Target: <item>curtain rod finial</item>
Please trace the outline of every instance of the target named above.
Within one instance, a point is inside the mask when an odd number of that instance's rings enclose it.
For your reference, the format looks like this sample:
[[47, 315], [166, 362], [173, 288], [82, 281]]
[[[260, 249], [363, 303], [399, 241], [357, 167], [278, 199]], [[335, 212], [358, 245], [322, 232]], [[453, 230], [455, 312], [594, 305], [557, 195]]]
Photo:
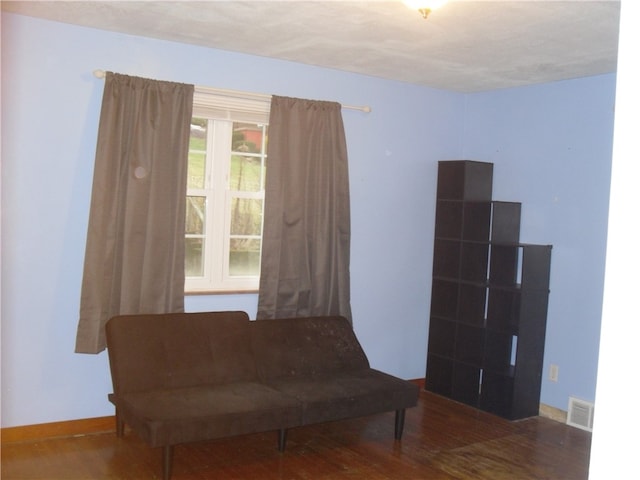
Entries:
[[106, 74], [105, 70], [97, 69], [93, 71], [93, 75], [97, 78], [101, 78], [99, 79], [105, 78]]

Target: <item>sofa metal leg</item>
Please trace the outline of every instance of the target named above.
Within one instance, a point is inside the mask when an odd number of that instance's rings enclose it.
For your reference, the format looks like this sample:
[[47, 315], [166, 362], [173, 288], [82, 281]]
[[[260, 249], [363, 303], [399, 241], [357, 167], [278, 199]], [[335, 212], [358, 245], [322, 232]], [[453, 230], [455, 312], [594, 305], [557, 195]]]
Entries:
[[163, 448], [163, 480], [170, 480], [172, 474], [173, 452], [173, 445], [165, 445]]
[[284, 452], [286, 445], [287, 433], [287, 429], [280, 429], [278, 432], [278, 449], [280, 452]]
[[398, 409], [400, 410], [396, 410], [395, 423], [395, 438], [396, 440], [400, 440], [402, 436], [403, 432], [405, 416], [405, 409]]

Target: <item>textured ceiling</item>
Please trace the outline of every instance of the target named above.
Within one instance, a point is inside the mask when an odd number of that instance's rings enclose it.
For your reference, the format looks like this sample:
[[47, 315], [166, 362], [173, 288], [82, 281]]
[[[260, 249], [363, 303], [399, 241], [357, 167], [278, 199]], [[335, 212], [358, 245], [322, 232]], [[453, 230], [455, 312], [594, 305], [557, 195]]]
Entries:
[[527, 0], [492, 1], [482, 0], [454, 0], [431, 14], [426, 20], [399, 1], [148, 1], [3, 1], [2, 10], [61, 22], [287, 60], [460, 92], [473, 92], [575, 78], [613, 72], [616, 66], [620, 0], [531, 1]]

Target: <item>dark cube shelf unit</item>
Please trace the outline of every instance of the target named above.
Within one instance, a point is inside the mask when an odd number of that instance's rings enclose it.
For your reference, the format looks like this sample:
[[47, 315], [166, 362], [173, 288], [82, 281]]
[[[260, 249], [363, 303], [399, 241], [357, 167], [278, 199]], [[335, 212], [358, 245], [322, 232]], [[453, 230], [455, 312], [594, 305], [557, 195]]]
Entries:
[[439, 162], [438, 175], [432, 290], [426, 378], [426, 389], [433, 392], [512, 420], [538, 415], [548, 305], [551, 246], [520, 243], [521, 203], [492, 201], [493, 163], [460, 160]]

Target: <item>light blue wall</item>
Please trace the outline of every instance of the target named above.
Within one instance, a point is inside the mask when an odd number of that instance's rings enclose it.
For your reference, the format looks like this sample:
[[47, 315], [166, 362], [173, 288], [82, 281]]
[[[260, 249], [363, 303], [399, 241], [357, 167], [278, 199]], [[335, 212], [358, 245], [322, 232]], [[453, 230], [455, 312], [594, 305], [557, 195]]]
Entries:
[[[2, 14], [2, 427], [114, 414], [106, 398], [111, 386], [106, 353], [97, 356], [73, 354], [98, 120], [103, 82], [91, 74], [96, 69], [215, 87], [337, 101], [353, 105], [371, 105], [372, 114], [347, 110], [343, 114], [349, 149], [352, 204], [352, 304], [355, 328], [373, 366], [405, 378], [424, 377], [433, 227], [433, 190], [437, 159], [461, 155], [461, 132], [457, 127], [464, 108], [463, 96], [400, 83], [310, 66], [83, 28], [10, 14]], [[255, 316], [256, 295], [188, 297], [188, 310], [244, 309]]]
[[[373, 113], [343, 112], [348, 143], [352, 202], [352, 301], [354, 327], [373, 366], [405, 378], [424, 377], [432, 258], [436, 161], [463, 157], [496, 162], [495, 192], [506, 199], [523, 200], [523, 239], [554, 244], [554, 263], [547, 362], [559, 363], [561, 382], [552, 389], [545, 382], [542, 401], [564, 409], [568, 393], [593, 398], [597, 353], [612, 120], [611, 105], [615, 83], [614, 76], [475, 95], [463, 95], [316, 67], [83, 28], [3, 13], [2, 30], [2, 427], [24, 425], [114, 414], [105, 396], [111, 389], [107, 356], [73, 354], [98, 119], [103, 85], [91, 72], [100, 69], [159, 79], [254, 92], [339, 101], [350, 105], [371, 105]], [[256, 295], [188, 296], [187, 310], [243, 309], [255, 316]], [[588, 115], [594, 115], [593, 124], [565, 126], [561, 114], [572, 124], [585, 122]], [[546, 181], [543, 189], [528, 183], [537, 177]], [[560, 155], [562, 145], [573, 148], [573, 153]], [[581, 167], [578, 183], [572, 166]], [[586, 283], [583, 291], [570, 284]], [[537, 165], [546, 165], [546, 172], [539, 172]]]
[[[569, 395], [589, 401], [594, 401], [602, 304], [615, 96], [615, 74], [470, 95], [466, 99], [464, 157], [494, 162], [494, 200], [522, 201], [521, 238], [522, 242], [553, 244], [551, 284], [543, 376], [542, 402], [566, 410]], [[559, 365], [559, 381], [555, 383], [548, 380], [550, 364]]]

